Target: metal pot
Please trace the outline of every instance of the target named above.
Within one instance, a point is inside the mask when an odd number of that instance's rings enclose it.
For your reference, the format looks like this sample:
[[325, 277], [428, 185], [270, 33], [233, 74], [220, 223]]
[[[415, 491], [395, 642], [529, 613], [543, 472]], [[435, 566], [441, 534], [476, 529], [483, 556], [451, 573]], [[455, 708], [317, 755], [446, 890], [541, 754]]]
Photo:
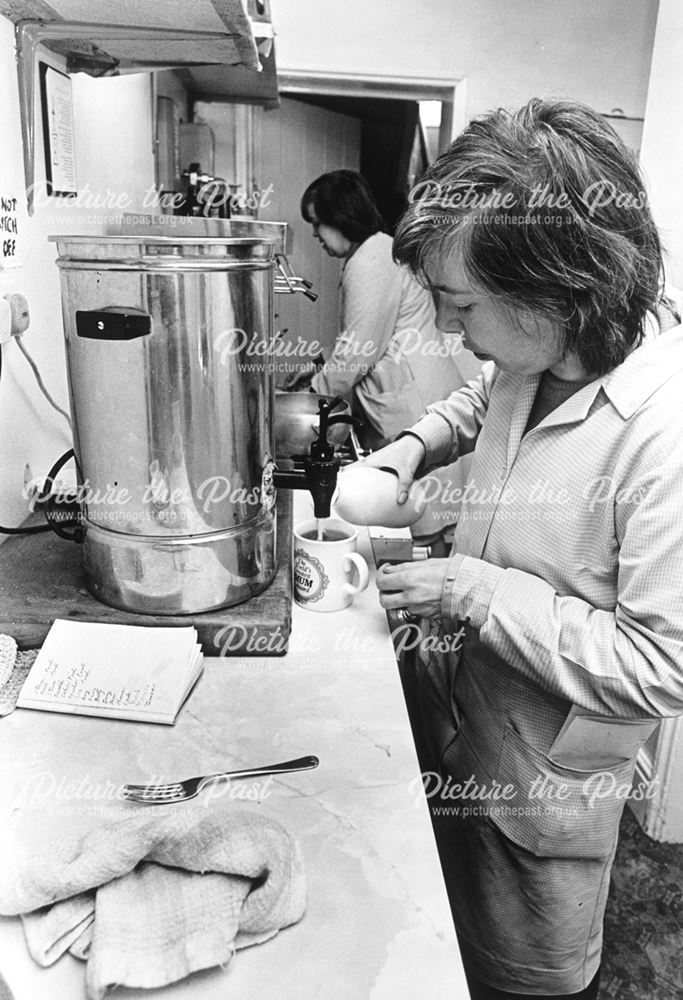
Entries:
[[159, 614], [195, 613], [235, 604], [264, 589], [275, 575], [275, 493], [273, 487], [273, 392], [267, 352], [272, 340], [273, 242], [265, 239], [141, 235], [107, 237], [57, 236], [74, 439], [85, 518], [84, 558], [88, 587], [102, 602], [132, 611]]
[[[277, 458], [286, 459], [296, 456], [308, 455], [311, 443], [315, 440], [319, 417], [318, 403], [323, 398], [332, 404], [334, 397], [306, 392], [286, 392], [277, 390], [275, 397], [275, 449]], [[350, 431], [350, 424], [338, 423], [329, 427], [327, 435], [329, 443], [336, 447], [345, 441]], [[336, 414], [350, 414], [350, 406], [342, 401], [331, 411]]]

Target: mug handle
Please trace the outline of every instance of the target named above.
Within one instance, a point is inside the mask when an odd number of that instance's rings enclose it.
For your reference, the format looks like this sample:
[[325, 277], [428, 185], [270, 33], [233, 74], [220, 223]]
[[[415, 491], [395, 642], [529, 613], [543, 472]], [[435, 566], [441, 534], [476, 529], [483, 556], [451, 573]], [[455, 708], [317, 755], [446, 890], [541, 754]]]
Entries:
[[354, 566], [358, 574], [359, 580], [357, 585], [350, 583], [344, 584], [342, 589], [346, 594], [355, 595], [365, 590], [369, 582], [369, 571], [368, 566], [363, 556], [355, 552], [345, 555], [343, 564], [345, 572], [351, 572]]

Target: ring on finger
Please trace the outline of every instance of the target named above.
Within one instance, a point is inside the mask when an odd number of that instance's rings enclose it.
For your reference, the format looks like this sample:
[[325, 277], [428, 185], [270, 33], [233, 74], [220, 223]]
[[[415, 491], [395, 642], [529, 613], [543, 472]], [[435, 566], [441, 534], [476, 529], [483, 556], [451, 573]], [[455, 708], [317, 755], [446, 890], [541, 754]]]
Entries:
[[409, 612], [407, 608], [403, 608], [398, 610], [397, 614], [397, 618], [401, 621], [405, 623], [414, 623], [419, 621], [419, 617]]

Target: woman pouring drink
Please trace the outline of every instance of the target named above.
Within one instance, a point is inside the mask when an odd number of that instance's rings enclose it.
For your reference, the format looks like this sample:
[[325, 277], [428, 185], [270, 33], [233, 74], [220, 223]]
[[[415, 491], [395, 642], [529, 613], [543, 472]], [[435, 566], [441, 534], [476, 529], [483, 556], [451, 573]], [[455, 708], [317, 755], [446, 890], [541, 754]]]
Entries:
[[[432, 633], [457, 638], [442, 655], [424, 651], [418, 667], [420, 710], [433, 770], [452, 791], [450, 805], [473, 806], [457, 799], [457, 788], [479, 789], [479, 805], [437, 822], [442, 860], [473, 1000], [511, 996], [595, 998], [598, 990], [603, 917], [620, 818], [639, 747], [661, 717], [683, 714], [683, 522], [680, 513], [683, 490], [683, 330], [662, 294], [662, 253], [635, 159], [601, 116], [580, 104], [535, 100], [514, 114], [499, 110], [472, 122], [430, 169], [396, 231], [393, 254], [433, 293], [440, 330], [458, 337], [485, 364], [479, 378], [429, 408], [425, 416], [365, 462], [397, 470], [399, 502], [404, 500], [415, 478], [473, 451], [470, 486], [449, 558], [382, 567], [377, 576], [382, 606], [431, 619]], [[485, 797], [492, 788], [507, 789], [505, 801]]]

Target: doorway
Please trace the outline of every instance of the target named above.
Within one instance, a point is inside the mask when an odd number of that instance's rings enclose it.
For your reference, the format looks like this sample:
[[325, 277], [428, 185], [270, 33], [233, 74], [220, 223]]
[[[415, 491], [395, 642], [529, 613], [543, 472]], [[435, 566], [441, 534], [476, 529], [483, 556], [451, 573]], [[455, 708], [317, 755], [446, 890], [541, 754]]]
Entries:
[[399, 99], [296, 94], [287, 96], [287, 100], [294, 100], [357, 120], [360, 134], [359, 171], [368, 182], [388, 232], [393, 235], [396, 223], [406, 206], [408, 192], [430, 162], [428, 139], [420, 118], [420, 106], [418, 102]]
[[[280, 91], [283, 95], [357, 119], [360, 123], [360, 171], [369, 183], [389, 232], [393, 233], [396, 222], [405, 207], [408, 191], [435, 154], [442, 151], [464, 124], [465, 81], [460, 79], [444, 80], [417, 78], [410, 79], [354, 74], [324, 74], [313, 71], [291, 72], [285, 70], [278, 73]], [[431, 113], [436, 105], [440, 108], [439, 125], [428, 132], [421, 111], [429, 102]]]

